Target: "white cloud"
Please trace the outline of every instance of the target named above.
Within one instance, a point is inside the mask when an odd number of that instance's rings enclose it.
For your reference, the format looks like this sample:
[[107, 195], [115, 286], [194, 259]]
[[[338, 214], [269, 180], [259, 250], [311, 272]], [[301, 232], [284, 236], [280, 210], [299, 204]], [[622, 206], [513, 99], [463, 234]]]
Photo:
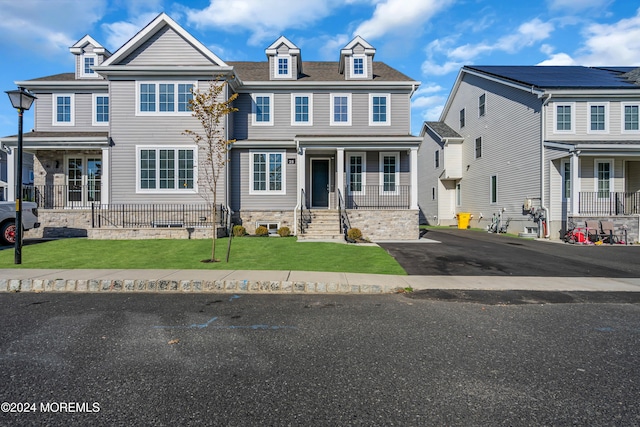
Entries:
[[580, 1], [572, 0], [548, 0], [548, 5], [550, 9], [555, 10], [567, 11], [568, 10], [574, 13], [578, 11], [595, 8], [601, 9], [608, 5], [612, 0], [578, 0]]
[[359, 35], [368, 40], [377, 38], [390, 33], [396, 33], [407, 34], [407, 28], [418, 29], [435, 15], [455, 2], [452, 0], [413, 0], [409, 2], [405, 0], [383, 0], [376, 4], [376, 7], [372, 18], [360, 24], [354, 32], [354, 35]]
[[445, 75], [457, 70], [465, 64], [464, 62], [447, 61], [441, 64], [435, 61], [431, 60], [426, 60], [422, 63], [421, 70], [424, 75], [433, 75], [438, 76]]
[[65, 51], [80, 38], [73, 35], [87, 30], [105, 14], [107, 0], [82, 1], [66, 0], [51, 1], [47, 0], [32, 0], [30, 1], [2, 1], [2, 18], [0, 22], [0, 30], [2, 34], [0, 45], [10, 45], [47, 55], [56, 56]]
[[431, 96], [425, 96], [415, 97], [411, 103], [412, 108], [421, 109], [427, 107], [432, 107], [435, 105], [439, 105], [444, 102], [446, 98], [442, 96], [438, 95]]
[[135, 19], [130, 21], [122, 21], [106, 24], [108, 23], [102, 24], [102, 28], [107, 37], [104, 43], [106, 47], [112, 51], [112, 52], [118, 49], [136, 34], [157, 16], [158, 12], [149, 12], [147, 13], [137, 15]]
[[549, 58], [537, 64], [537, 65], [548, 66], [558, 66], [577, 65], [574, 59], [569, 55], [563, 52], [559, 53], [555, 53], [555, 51], [553, 47], [547, 44], [541, 45], [540, 51], [549, 57]]
[[325, 40], [320, 50], [321, 57], [325, 60], [336, 60], [336, 57], [340, 50], [345, 46], [351, 41], [351, 37], [345, 34], [339, 34], [326, 40]]
[[423, 121], [438, 121], [443, 110], [444, 106], [444, 104], [439, 104], [420, 112], [420, 117], [422, 117]]

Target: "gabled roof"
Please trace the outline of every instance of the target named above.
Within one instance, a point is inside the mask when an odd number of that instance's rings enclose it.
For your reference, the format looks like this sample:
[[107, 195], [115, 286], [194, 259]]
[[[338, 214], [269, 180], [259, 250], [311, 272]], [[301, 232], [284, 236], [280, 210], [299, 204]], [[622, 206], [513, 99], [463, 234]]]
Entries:
[[361, 36], [357, 35], [354, 39], [349, 42], [346, 46], [341, 49], [341, 54], [348, 54], [352, 52], [353, 48], [359, 44], [362, 45], [365, 50], [365, 53], [369, 54], [374, 55], [376, 51], [376, 49], [364, 39]]
[[443, 122], [437, 121], [430, 121], [428, 122], [424, 122], [422, 129], [419, 136], [425, 136], [427, 129], [431, 131], [443, 141], [450, 139], [458, 139], [462, 140], [464, 138], [449, 126]]
[[284, 36], [280, 36], [277, 40], [268, 47], [265, 51], [267, 55], [273, 55], [277, 54], [277, 49], [283, 44], [287, 46], [291, 54], [300, 54], [300, 49], [293, 43]]
[[157, 33], [165, 27], [168, 26], [188, 42], [203, 55], [219, 66], [227, 66], [227, 64], [178, 24], [165, 13], [161, 13], [150, 23], [120, 48], [107, 60], [101, 64], [101, 68], [104, 67], [117, 64], [123, 60]]
[[87, 44], [91, 44], [94, 48], [94, 52], [99, 54], [103, 54], [107, 56], [111, 56], [111, 52], [106, 49], [99, 43], [89, 35], [86, 35], [82, 38], [72, 46], [70, 48], [71, 53], [77, 54], [81, 54], [83, 49]]

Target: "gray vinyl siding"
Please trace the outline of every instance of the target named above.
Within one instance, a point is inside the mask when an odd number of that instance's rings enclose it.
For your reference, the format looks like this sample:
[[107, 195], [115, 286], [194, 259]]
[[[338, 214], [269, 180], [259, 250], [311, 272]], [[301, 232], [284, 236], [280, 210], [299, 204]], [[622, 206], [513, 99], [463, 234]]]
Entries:
[[[291, 68], [291, 77], [287, 78], [280, 77], [276, 77], [275, 72], [276, 68], [276, 60], [277, 56], [269, 56], [269, 72], [270, 80], [282, 81], [285, 80], [297, 80], [299, 72], [298, 65], [298, 55], [290, 55], [290, 61], [289, 65]], [[289, 55], [289, 48], [283, 43], [277, 50], [277, 54], [282, 55]]]
[[[205, 199], [198, 194], [174, 192], [158, 193], [136, 193], [137, 147], [143, 145], [158, 147], [167, 146], [194, 146], [192, 138], [181, 134], [186, 129], [200, 130], [202, 125], [192, 116], [136, 116], [135, 81], [111, 81], [110, 103], [112, 107], [111, 120], [111, 136], [113, 143], [111, 158], [111, 203], [206, 203]], [[202, 164], [205, 160], [204, 152], [200, 151], [197, 155], [200, 163], [198, 189], [202, 193], [206, 193], [207, 186], [202, 182], [205, 170]], [[227, 173], [221, 173], [218, 185], [218, 202], [223, 203], [225, 199], [224, 187]], [[206, 82], [198, 82], [202, 85]]]
[[132, 65], [139, 66], [176, 64], [177, 65], [212, 65], [211, 61], [173, 30], [166, 27], [153, 36], [126, 58], [117, 65]]
[[[92, 122], [93, 106], [93, 94], [99, 92], [89, 93], [79, 93], [73, 94], [69, 91], [61, 91], [54, 93], [37, 93], [36, 112], [34, 116], [35, 124], [35, 128], [39, 131], [105, 131], [109, 128], [105, 126], [93, 126]], [[57, 125], [53, 125], [55, 111], [54, 100], [54, 95], [61, 94], [72, 94], [74, 98], [74, 126]], [[105, 91], [100, 93], [104, 95], [108, 95], [105, 87]]]
[[[445, 119], [445, 123], [458, 132], [465, 138], [462, 149], [461, 205], [457, 212], [470, 212], [478, 219], [481, 212], [486, 219], [504, 207], [508, 216], [520, 220], [528, 218], [522, 216], [522, 204], [525, 197], [534, 198], [540, 196], [540, 114], [541, 102], [535, 95], [474, 76], [465, 74]], [[491, 176], [497, 175], [498, 183], [497, 204], [490, 203]], [[486, 114], [478, 118], [478, 99], [482, 94], [486, 94]], [[477, 137], [482, 137], [482, 155], [479, 159], [475, 157], [475, 142]], [[466, 126], [460, 129], [459, 113], [462, 108], [466, 108]]]
[[[230, 174], [230, 206], [233, 211], [252, 210], [293, 210], [297, 203], [297, 164], [289, 164], [285, 159], [285, 194], [276, 194], [262, 195], [250, 194], [251, 171], [250, 170], [250, 149], [234, 149], [231, 151]], [[286, 159], [297, 159], [297, 155], [295, 151], [290, 149], [286, 151]], [[280, 149], [272, 149], [275, 151], [283, 151]]]
[[259, 92], [263, 94], [274, 93], [273, 120], [273, 126], [253, 125], [252, 110], [252, 99], [250, 93], [241, 93], [235, 103], [239, 110], [235, 115], [235, 138], [239, 140], [250, 139], [276, 139], [291, 140], [297, 135], [365, 135], [369, 134], [378, 135], [408, 135], [410, 127], [410, 101], [408, 92], [396, 92], [390, 94], [390, 115], [391, 122], [389, 126], [369, 126], [370, 105], [369, 96], [370, 92], [351, 92], [352, 99], [351, 126], [331, 126], [330, 95], [340, 91], [317, 91], [310, 92], [302, 90], [293, 93], [313, 93], [313, 126], [291, 126], [291, 91]]
[[[361, 77], [355, 78], [351, 78], [352, 59], [351, 61], [352, 55], [345, 56], [345, 71], [344, 69], [345, 80], [371, 80], [373, 77], [373, 58], [370, 54], [365, 56], [366, 64], [366, 68], [367, 74], [366, 78]], [[354, 55], [360, 55], [364, 54], [365, 50], [362, 45], [358, 44], [353, 50]]]
[[[622, 104], [635, 104], [640, 105], [640, 98], [621, 99], [615, 100], [615, 96], [607, 99], [597, 98], [564, 98], [554, 97], [546, 108], [545, 115], [546, 122], [545, 126], [546, 130], [546, 139], [554, 141], [605, 141], [636, 140], [640, 139], [640, 132], [624, 132], [624, 112]], [[608, 104], [608, 121], [609, 127], [607, 132], [589, 132], [590, 121], [589, 114], [589, 104]], [[571, 102], [575, 108], [575, 120], [574, 127], [572, 132], [557, 132], [555, 129], [556, 122], [555, 117], [557, 104], [566, 104]]]
[[[439, 192], [438, 185], [439, 177], [444, 170], [444, 160], [443, 155], [445, 151], [437, 141], [439, 138], [428, 131], [424, 137], [420, 148], [418, 151], [418, 203], [420, 210], [420, 219], [421, 223], [433, 224], [439, 216], [438, 211], [438, 198]], [[438, 150], [440, 154], [440, 166], [435, 169], [435, 153]], [[435, 188], [435, 201], [432, 197]]]

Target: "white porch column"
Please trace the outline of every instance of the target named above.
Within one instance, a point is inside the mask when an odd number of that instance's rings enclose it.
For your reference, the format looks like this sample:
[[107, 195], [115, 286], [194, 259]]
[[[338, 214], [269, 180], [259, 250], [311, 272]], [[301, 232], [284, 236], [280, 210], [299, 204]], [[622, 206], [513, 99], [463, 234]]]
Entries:
[[102, 165], [101, 188], [101, 204], [110, 204], [110, 175], [109, 152], [109, 148], [102, 148]]
[[306, 149], [302, 147], [298, 147], [297, 158], [297, 194], [296, 198], [298, 203], [301, 207], [304, 201], [301, 198], [301, 193], [303, 189], [306, 192], [305, 180], [306, 182], [305, 171], [305, 163]]
[[410, 205], [410, 209], [418, 209], [418, 151], [418, 147], [413, 147], [415, 148], [411, 148], [410, 155], [410, 180], [411, 184]]
[[571, 157], [570, 164], [571, 186], [570, 194], [571, 200], [571, 206], [570, 213], [576, 216], [579, 212], [579, 194], [580, 190], [579, 167], [579, 157], [577, 153], [573, 152]]
[[15, 201], [16, 179], [16, 153], [18, 148], [12, 147], [10, 153], [7, 153], [7, 181], [8, 185], [7, 192], [7, 201]]
[[336, 188], [343, 199], [345, 196], [344, 191], [345, 187], [344, 178], [344, 148], [337, 148], [336, 163]]

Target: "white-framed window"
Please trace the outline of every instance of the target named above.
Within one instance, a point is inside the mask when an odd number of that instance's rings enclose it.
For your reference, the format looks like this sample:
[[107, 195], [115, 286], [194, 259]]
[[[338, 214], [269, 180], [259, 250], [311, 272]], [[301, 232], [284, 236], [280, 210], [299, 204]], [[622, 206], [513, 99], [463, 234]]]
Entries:
[[273, 126], [273, 94], [269, 94], [252, 94], [252, 124], [260, 126]]
[[366, 152], [347, 153], [347, 188], [349, 194], [365, 194], [366, 182]]
[[608, 117], [609, 103], [588, 103], [588, 115], [589, 119], [588, 129], [588, 133], [607, 133], [609, 129], [609, 122]]
[[375, 94], [371, 93], [369, 97], [370, 103], [369, 125], [390, 125], [390, 94]]
[[274, 78], [292, 78], [292, 72], [291, 55], [278, 55], [274, 57]]
[[351, 57], [351, 69], [350, 78], [366, 78], [368, 74], [367, 71], [367, 60], [366, 55], [356, 54]]
[[496, 204], [498, 201], [498, 179], [497, 175], [492, 175], [490, 178], [490, 204]]
[[53, 126], [74, 126], [75, 120], [75, 105], [74, 94], [53, 94]]
[[105, 126], [109, 124], [109, 96], [105, 94], [93, 94], [93, 116], [92, 122], [94, 126]]
[[437, 170], [440, 166], [440, 150], [436, 150], [434, 154], [434, 165]]
[[622, 133], [640, 133], [640, 104], [630, 104], [622, 103]]
[[194, 82], [156, 81], [139, 81], [136, 85], [136, 115], [190, 115], [191, 113], [189, 102], [193, 97], [193, 91], [196, 86]]
[[313, 125], [313, 94], [299, 94], [293, 93], [291, 96], [291, 125], [304, 125], [309, 126]]
[[613, 160], [607, 159], [595, 159], [594, 164], [594, 172], [595, 174], [594, 179], [595, 189], [598, 198], [609, 198], [610, 193], [614, 191], [614, 167]]
[[475, 157], [476, 159], [482, 157], [482, 137], [479, 137], [475, 139], [475, 145], [474, 149]]
[[486, 94], [483, 94], [479, 96], [478, 101], [478, 116], [481, 117], [485, 116], [486, 112]]
[[571, 199], [571, 163], [567, 160], [563, 160], [561, 164], [561, 169], [563, 185], [562, 190], [562, 199]]
[[399, 171], [400, 167], [399, 158], [399, 152], [380, 152], [380, 164], [379, 168], [380, 172], [380, 178], [381, 194], [398, 194], [399, 179], [400, 177]]
[[86, 77], [95, 77], [96, 74], [92, 67], [97, 65], [97, 54], [83, 54], [81, 60], [81, 76]]
[[197, 147], [193, 146], [167, 147], [149, 146], [136, 146], [137, 163], [137, 192], [160, 193], [171, 193], [176, 192], [197, 193]]
[[460, 128], [463, 129], [466, 123], [466, 113], [464, 108], [460, 110], [459, 115]]
[[575, 103], [563, 103], [561, 104], [555, 104], [554, 109], [554, 133], [575, 133], [575, 129], [574, 125], [575, 121]]
[[347, 94], [331, 94], [331, 112], [330, 125], [335, 126], [351, 126], [351, 93]]
[[277, 235], [277, 232], [280, 227], [280, 223], [276, 222], [277, 223], [262, 221], [257, 221], [255, 225], [257, 229], [257, 227], [264, 226], [268, 231], [269, 235]]
[[284, 150], [268, 151], [261, 151], [253, 150], [249, 152], [250, 160], [250, 176], [249, 183], [250, 187], [249, 194], [286, 194], [286, 153]]

